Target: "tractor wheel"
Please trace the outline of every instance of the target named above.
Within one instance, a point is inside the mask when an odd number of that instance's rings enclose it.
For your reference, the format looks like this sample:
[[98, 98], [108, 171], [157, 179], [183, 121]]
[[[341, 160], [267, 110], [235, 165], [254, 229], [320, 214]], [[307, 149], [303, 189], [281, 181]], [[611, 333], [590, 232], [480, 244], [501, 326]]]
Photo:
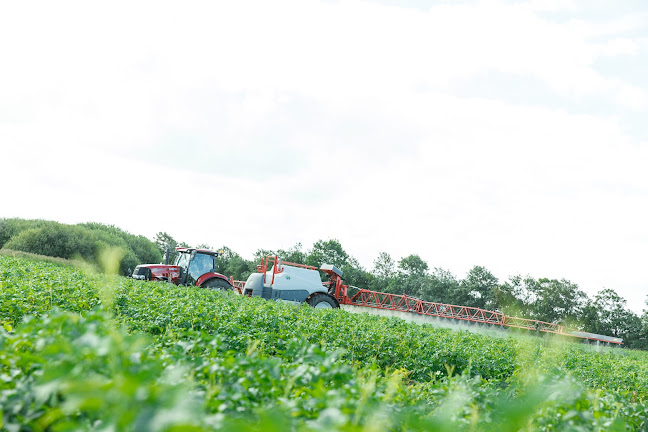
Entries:
[[335, 299], [328, 295], [323, 293], [317, 293], [307, 300], [307, 303], [311, 306], [315, 308], [319, 308], [330, 309], [339, 308], [339, 304], [335, 300]]
[[214, 278], [210, 279], [204, 283], [203, 282], [202, 288], [211, 289], [222, 291], [232, 291], [232, 286], [228, 282], [222, 279], [214, 277]]

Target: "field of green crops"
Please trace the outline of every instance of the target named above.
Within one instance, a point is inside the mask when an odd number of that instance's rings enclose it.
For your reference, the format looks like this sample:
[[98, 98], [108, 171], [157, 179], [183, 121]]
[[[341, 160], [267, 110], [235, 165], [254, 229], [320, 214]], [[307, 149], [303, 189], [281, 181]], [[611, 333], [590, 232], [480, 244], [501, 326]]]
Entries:
[[525, 336], [496, 337], [335, 310], [323, 310], [199, 289], [99, 275], [54, 263], [0, 255], [0, 429], [9, 431], [34, 430], [160, 431], [211, 430], [234, 431], [412, 431], [416, 430], [479, 431], [553, 430], [574, 431], [646, 430], [648, 426], [648, 354], [624, 349], [601, 349], [558, 340]]

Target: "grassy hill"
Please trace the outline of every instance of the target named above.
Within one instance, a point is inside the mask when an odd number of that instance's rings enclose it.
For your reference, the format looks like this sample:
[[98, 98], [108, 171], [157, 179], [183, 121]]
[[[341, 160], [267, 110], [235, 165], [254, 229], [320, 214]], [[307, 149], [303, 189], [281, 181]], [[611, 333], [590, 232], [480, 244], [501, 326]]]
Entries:
[[309, 431], [468, 430], [472, 431], [563, 430], [644, 430], [648, 423], [648, 353], [618, 349], [597, 349], [552, 338], [496, 337], [335, 310], [322, 310], [198, 289], [105, 276], [64, 265], [23, 257], [0, 256], [0, 406], [5, 430], [168, 430]]
[[[153, 263], [161, 261], [162, 255], [154, 243], [142, 236], [133, 235], [114, 226], [97, 223], [85, 223], [73, 225], [64, 224], [53, 221], [39, 220], [28, 220], [17, 218], [1, 218], [0, 223], [0, 250], [18, 251], [58, 258], [80, 260], [105, 272], [110, 273], [116, 270], [123, 275], [130, 274], [129, 270], [142, 263]], [[110, 269], [106, 267], [107, 261], [116, 264], [116, 269]], [[112, 260], [114, 256], [120, 257], [118, 261]]]

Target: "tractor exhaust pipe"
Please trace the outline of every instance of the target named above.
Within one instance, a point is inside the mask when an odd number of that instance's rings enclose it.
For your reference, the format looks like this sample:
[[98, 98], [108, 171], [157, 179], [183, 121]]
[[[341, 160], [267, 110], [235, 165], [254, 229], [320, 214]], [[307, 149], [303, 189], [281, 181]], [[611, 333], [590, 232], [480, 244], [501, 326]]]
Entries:
[[170, 248], [169, 244], [166, 245], [165, 260], [165, 265], [168, 265], [169, 263], [170, 252]]

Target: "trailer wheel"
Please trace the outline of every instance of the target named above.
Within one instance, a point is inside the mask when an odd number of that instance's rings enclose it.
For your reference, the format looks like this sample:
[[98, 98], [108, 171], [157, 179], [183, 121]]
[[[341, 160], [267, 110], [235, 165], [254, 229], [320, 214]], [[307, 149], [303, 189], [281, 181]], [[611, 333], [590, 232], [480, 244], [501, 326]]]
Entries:
[[203, 283], [202, 288], [211, 289], [222, 291], [230, 291], [234, 288], [226, 281], [220, 278], [214, 277]]
[[335, 299], [328, 295], [323, 293], [315, 294], [306, 301], [311, 306], [315, 308], [332, 309], [339, 308], [339, 304], [335, 300]]

